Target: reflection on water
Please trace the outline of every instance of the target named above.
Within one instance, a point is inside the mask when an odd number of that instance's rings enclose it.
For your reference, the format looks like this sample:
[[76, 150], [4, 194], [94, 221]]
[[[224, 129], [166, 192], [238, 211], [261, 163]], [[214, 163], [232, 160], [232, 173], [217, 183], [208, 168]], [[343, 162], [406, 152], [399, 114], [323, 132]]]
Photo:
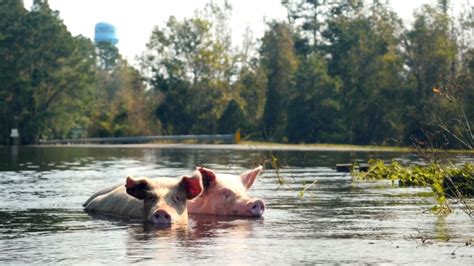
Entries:
[[[287, 151], [280, 152], [182, 149], [99, 148], [74, 148], [68, 147], [46, 148], [20, 147], [16, 149], [0, 147], [0, 263], [5, 264], [29, 263], [42, 264], [160, 263], [266, 264], [346, 263], [436, 263], [449, 262], [473, 264], [474, 248], [464, 244], [474, 237], [474, 221], [460, 211], [447, 217], [438, 216], [427, 212], [435, 203], [427, 188], [399, 188], [386, 181], [368, 182], [354, 182], [349, 174], [336, 173], [334, 164], [371, 158], [417, 160], [411, 155], [392, 153], [305, 152]], [[271, 156], [278, 157], [283, 166], [278, 172], [267, 168], [250, 191], [251, 196], [264, 198], [268, 207], [262, 219], [241, 219], [191, 214], [188, 226], [166, 229], [155, 228], [138, 221], [120, 220], [87, 215], [82, 209], [82, 203], [93, 193], [105, 187], [123, 182], [128, 174], [155, 177], [175, 177], [190, 173], [196, 165], [205, 165], [222, 173], [237, 174], [260, 163]], [[299, 197], [299, 192], [305, 188], [305, 197]], [[285, 181], [281, 186], [278, 182], [279, 177]]]

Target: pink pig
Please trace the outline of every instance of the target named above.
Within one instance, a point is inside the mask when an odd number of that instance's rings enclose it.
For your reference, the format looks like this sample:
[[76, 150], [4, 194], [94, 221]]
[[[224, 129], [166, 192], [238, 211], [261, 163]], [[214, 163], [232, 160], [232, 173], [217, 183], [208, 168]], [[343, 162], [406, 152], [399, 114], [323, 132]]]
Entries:
[[245, 172], [239, 176], [221, 175], [217, 175], [213, 170], [202, 167], [196, 168], [201, 174], [204, 187], [204, 192], [198, 197], [187, 203], [189, 213], [198, 214], [224, 215], [235, 216], [239, 216], [258, 217], [262, 216], [265, 210], [265, 204], [261, 199], [249, 197], [246, 192], [253, 184], [256, 178], [262, 170], [262, 165], [252, 170]]
[[125, 217], [138, 218], [143, 217], [144, 220], [158, 224], [166, 224], [187, 221], [186, 204], [188, 213], [230, 216], [261, 217], [265, 210], [265, 204], [261, 199], [249, 197], [246, 192], [250, 188], [263, 168], [259, 166], [238, 176], [226, 175], [217, 175], [213, 170], [198, 166], [192, 177], [184, 177], [180, 180], [162, 178], [158, 179], [150, 179], [146, 178], [137, 180], [128, 176], [125, 187], [121, 185], [99, 191], [90, 197], [83, 205], [87, 211]]
[[203, 190], [200, 174], [196, 177], [183, 176], [181, 180], [170, 178], [150, 179], [145, 177], [137, 179], [130, 176], [126, 178], [125, 186], [122, 185], [100, 191], [91, 196], [84, 204], [85, 210], [89, 212], [117, 216], [127, 218], [137, 218], [161, 226], [169, 226], [172, 224], [186, 224], [188, 220], [188, 215], [186, 201], [197, 197]]

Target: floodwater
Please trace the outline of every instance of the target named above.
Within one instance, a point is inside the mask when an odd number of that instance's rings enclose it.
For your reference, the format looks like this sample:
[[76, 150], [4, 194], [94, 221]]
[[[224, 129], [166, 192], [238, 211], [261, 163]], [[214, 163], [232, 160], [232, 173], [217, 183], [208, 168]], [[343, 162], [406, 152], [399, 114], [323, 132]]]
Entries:
[[[0, 264], [127, 264], [131, 263], [152, 264], [199, 264], [263, 265], [334, 263], [406, 263], [439, 264], [450, 263], [470, 265], [474, 264], [474, 220], [459, 209], [447, 217], [434, 214], [428, 210], [436, 204], [429, 188], [399, 188], [386, 181], [368, 182], [354, 181], [349, 174], [335, 172], [334, 164], [371, 158], [398, 159], [408, 161], [417, 160], [413, 155], [397, 153], [363, 153], [308, 151], [280, 151], [200, 149], [182, 149], [90, 147], [0, 147]], [[248, 194], [263, 198], [268, 206], [262, 219], [243, 219], [206, 216], [190, 216], [188, 227], [168, 229], [153, 229], [141, 223], [90, 216], [82, 210], [82, 203], [93, 193], [108, 186], [122, 182], [127, 175], [158, 177], [176, 177], [190, 173], [197, 164], [215, 169], [218, 173], [237, 174], [266, 161], [264, 171]], [[276, 172], [267, 161], [273, 156], [279, 159], [280, 167]], [[453, 160], [465, 160], [470, 158], [457, 157]]]

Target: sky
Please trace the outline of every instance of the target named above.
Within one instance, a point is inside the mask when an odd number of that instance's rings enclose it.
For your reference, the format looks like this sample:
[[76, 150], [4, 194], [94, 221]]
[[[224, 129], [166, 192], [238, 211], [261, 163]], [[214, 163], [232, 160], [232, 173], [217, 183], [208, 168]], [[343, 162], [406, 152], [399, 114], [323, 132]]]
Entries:
[[[94, 39], [94, 30], [96, 22], [108, 22], [115, 26], [119, 40], [118, 47], [120, 53], [133, 63], [135, 58], [145, 50], [145, 46], [155, 25], [163, 26], [171, 15], [179, 19], [192, 17], [196, 9], [202, 9], [209, 0], [77, 0], [48, 0], [51, 8], [60, 12], [60, 16], [70, 32], [74, 35], [81, 35]], [[233, 8], [231, 22], [232, 38], [235, 45], [240, 45], [245, 28], [250, 27], [255, 38], [259, 38], [263, 36], [265, 29], [265, 22], [274, 19], [286, 19], [286, 9], [280, 4], [281, 0], [229, 0]], [[412, 22], [412, 15], [414, 10], [424, 4], [436, 2], [435, 0], [391, 0], [390, 2], [393, 8], [408, 25]], [[468, 3], [470, 0], [452, 0], [456, 5]], [[32, 0], [23, 0], [27, 8], [31, 6]], [[214, 3], [220, 3], [224, 0], [214, 0]]]

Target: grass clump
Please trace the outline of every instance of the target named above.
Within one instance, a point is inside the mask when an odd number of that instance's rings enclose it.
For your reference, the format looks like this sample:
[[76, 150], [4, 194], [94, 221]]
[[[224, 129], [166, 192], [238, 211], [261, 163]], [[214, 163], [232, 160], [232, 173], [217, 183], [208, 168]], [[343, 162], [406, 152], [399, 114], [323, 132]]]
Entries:
[[434, 207], [434, 211], [445, 212], [450, 212], [451, 210], [448, 204], [447, 198], [453, 198], [458, 200], [462, 203], [463, 210], [471, 216], [472, 212], [464, 197], [474, 197], [474, 164], [469, 163], [459, 166], [451, 164], [447, 165], [443, 165], [439, 163], [431, 163], [427, 165], [420, 165], [402, 166], [398, 161], [393, 161], [389, 164], [385, 164], [383, 160], [369, 160], [369, 170], [366, 172], [355, 173], [356, 178], [364, 180], [378, 180], [385, 179], [392, 180], [393, 183], [398, 182], [398, 186], [430, 186], [435, 193], [438, 205]]

